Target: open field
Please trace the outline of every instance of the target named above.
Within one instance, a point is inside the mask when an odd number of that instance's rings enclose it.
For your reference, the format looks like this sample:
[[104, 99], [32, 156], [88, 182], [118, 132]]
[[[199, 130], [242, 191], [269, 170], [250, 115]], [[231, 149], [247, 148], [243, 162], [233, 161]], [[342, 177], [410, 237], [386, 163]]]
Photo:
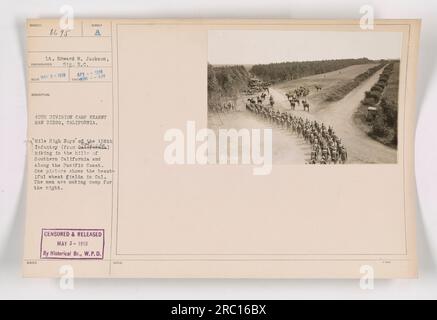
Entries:
[[[354, 115], [367, 91], [377, 82], [382, 70], [378, 71], [369, 78], [365, 80], [339, 101], [331, 102], [326, 102], [324, 96], [331, 90], [349, 81], [376, 64], [368, 64], [348, 67], [337, 71], [279, 83], [269, 88], [269, 93], [275, 101], [273, 109], [312, 121], [317, 121], [327, 126], [332, 126], [346, 148], [348, 153], [348, 163], [397, 163], [397, 151], [374, 140], [359, 128], [354, 121]], [[212, 129], [223, 128], [264, 128], [269, 125], [274, 129], [273, 140], [273, 164], [294, 163], [308, 163], [310, 159], [310, 150], [304, 140], [285, 129], [258, 116], [245, 109], [246, 96], [240, 96], [238, 100], [237, 111], [225, 114], [215, 113], [208, 114], [208, 124]], [[311, 90], [306, 100], [310, 103], [310, 112], [305, 112], [301, 105], [292, 111], [286, 93], [302, 86], [307, 87]], [[321, 91], [315, 90], [315, 85], [323, 86]], [[263, 103], [264, 107], [268, 105], [268, 98]]]
[[[389, 79], [385, 82], [378, 81], [367, 94], [368, 95], [373, 92], [375, 93], [374, 88], [378, 87], [382, 88], [380, 93], [375, 96], [379, 99], [377, 101], [367, 98], [361, 103], [354, 115], [354, 120], [357, 126], [372, 138], [384, 144], [393, 148], [397, 148], [398, 104], [399, 84], [400, 61], [393, 63], [392, 71], [387, 73]], [[368, 111], [368, 107], [372, 107], [377, 108], [373, 119], [369, 119]]]

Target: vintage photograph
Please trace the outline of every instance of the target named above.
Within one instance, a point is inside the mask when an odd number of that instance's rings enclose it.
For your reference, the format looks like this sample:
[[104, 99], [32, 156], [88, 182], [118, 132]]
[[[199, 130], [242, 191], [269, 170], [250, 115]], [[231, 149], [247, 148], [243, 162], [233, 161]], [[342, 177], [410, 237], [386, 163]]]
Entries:
[[398, 105], [400, 62], [402, 45], [402, 34], [395, 32], [379, 32], [363, 31], [351, 32], [307, 31], [245, 30], [213, 30], [208, 32], [208, 127], [215, 131], [222, 129], [272, 129], [272, 159], [274, 164], [383, 164], [397, 163], [398, 129]]

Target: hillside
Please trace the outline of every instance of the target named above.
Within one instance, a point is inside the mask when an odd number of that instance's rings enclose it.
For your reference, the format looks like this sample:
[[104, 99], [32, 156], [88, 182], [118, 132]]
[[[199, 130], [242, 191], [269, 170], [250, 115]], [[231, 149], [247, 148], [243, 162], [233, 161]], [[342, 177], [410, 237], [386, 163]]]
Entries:
[[239, 96], [241, 92], [248, 89], [249, 81], [251, 77], [247, 69], [243, 66], [238, 65], [234, 66], [215, 66], [208, 64], [208, 106], [212, 106], [216, 104], [223, 104], [225, 101], [235, 99]]

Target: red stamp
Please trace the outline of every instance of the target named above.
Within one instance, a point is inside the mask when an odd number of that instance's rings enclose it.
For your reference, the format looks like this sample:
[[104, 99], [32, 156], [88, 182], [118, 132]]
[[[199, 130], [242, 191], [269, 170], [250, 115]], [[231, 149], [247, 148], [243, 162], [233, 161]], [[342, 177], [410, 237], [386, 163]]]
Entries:
[[43, 259], [54, 259], [77, 260], [104, 260], [105, 234], [104, 229], [42, 229], [41, 239], [40, 258]]

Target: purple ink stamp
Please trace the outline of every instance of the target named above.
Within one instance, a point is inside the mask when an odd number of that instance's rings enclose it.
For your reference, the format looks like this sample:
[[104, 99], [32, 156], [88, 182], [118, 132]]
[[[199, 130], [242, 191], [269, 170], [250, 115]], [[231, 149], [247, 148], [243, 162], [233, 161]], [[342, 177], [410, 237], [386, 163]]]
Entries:
[[104, 229], [56, 229], [42, 229], [41, 239], [40, 256], [41, 259], [81, 260], [104, 260], [105, 234]]

